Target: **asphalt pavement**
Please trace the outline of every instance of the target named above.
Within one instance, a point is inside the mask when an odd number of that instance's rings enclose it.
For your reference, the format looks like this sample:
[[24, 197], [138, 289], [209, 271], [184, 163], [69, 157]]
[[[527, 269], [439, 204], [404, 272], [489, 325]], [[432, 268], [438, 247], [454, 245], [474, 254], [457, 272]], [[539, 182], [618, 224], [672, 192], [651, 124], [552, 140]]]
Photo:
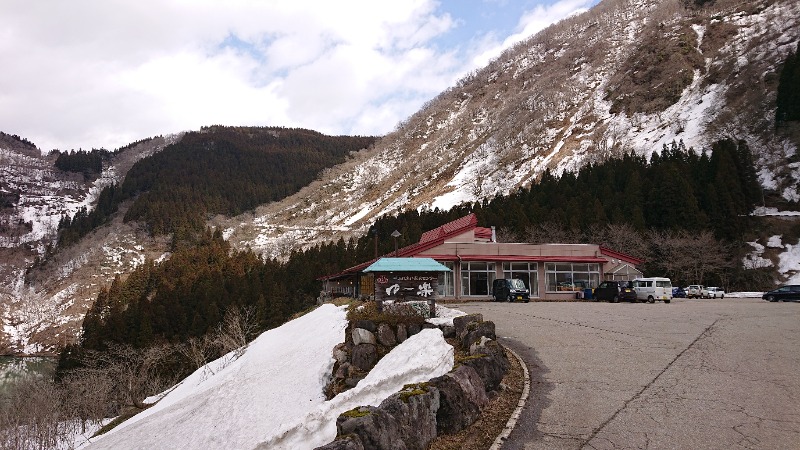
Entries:
[[469, 313], [482, 313], [485, 320], [494, 320], [500, 341], [514, 350], [526, 361], [532, 377], [531, 396], [516, 427], [502, 449], [800, 449], [800, 303], [772, 303], [752, 298], [699, 299], [675, 299], [669, 304], [566, 302], [498, 303], [466, 303], [452, 306]]

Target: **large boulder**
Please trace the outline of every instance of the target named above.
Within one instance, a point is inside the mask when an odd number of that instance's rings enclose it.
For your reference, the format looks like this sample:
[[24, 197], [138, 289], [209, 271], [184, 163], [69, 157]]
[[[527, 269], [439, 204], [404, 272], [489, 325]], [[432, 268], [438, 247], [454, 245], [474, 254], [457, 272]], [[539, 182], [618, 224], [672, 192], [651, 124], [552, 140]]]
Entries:
[[467, 327], [470, 323], [475, 322], [482, 322], [483, 318], [482, 314], [470, 314], [466, 315], [460, 316], [453, 318], [453, 325], [455, 329], [455, 333], [460, 339], [465, 333]]
[[337, 421], [337, 436], [352, 436], [353, 440], [362, 444], [364, 449], [425, 450], [438, 433], [436, 423], [439, 406], [439, 391], [424, 384], [410, 386], [384, 400], [379, 407], [360, 407], [340, 415]]
[[476, 321], [468, 324], [461, 334], [458, 335], [463, 349], [467, 350], [471, 348], [472, 344], [480, 341], [483, 336], [493, 340], [496, 340], [495, 326], [494, 322], [488, 321], [482, 321], [478, 322]]
[[470, 356], [460, 363], [473, 368], [478, 374], [482, 380], [487, 391], [494, 391], [498, 389], [503, 378], [511, 366], [502, 347], [496, 341], [483, 337], [478, 344], [474, 344], [470, 349]]
[[390, 326], [385, 323], [381, 323], [377, 329], [377, 339], [380, 344], [387, 347], [392, 347], [397, 345], [397, 340], [394, 332]]
[[365, 343], [366, 344], [355, 345], [352, 350], [350, 362], [351, 364], [362, 371], [367, 372], [374, 367], [378, 360], [377, 348], [376, 345]]
[[481, 410], [487, 405], [488, 399], [483, 381], [473, 367], [462, 365], [452, 371], [440, 377], [435, 378], [430, 381], [430, 385], [438, 389], [440, 394], [440, 405], [437, 415], [437, 433], [442, 434], [453, 434], [467, 427], [480, 417]]
[[363, 328], [354, 327], [351, 334], [352, 336], [353, 345], [357, 346], [361, 344], [376, 344], [376, 338], [373, 332]]

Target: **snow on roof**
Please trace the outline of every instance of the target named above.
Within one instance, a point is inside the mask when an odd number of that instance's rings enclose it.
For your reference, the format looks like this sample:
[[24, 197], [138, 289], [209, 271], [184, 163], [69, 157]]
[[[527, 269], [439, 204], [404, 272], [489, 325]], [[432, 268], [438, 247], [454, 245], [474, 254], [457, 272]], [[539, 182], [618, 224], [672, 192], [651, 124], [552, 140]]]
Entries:
[[362, 405], [379, 405], [382, 400], [401, 389], [406, 384], [422, 382], [449, 372], [453, 368], [454, 357], [453, 348], [445, 342], [440, 329], [426, 329], [406, 340], [384, 357], [356, 387], [326, 402], [323, 392], [334, 364], [332, 348], [343, 341], [347, 324], [344, 308], [327, 304], [299, 318], [264, 333], [251, 343], [243, 355], [234, 361], [230, 354], [199, 369], [176, 386], [157, 403], [94, 440], [87, 448], [92, 450], [125, 448], [156, 449], [200, 448], [207, 449], [311, 449], [332, 441], [336, 434], [335, 422], [340, 413]]

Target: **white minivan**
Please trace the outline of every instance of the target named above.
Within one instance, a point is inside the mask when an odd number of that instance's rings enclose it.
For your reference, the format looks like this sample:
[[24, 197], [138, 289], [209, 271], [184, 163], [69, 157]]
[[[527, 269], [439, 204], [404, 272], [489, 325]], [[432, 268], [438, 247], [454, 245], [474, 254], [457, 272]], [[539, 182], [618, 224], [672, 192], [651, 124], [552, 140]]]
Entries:
[[662, 300], [666, 303], [670, 303], [672, 296], [672, 287], [670, 278], [656, 277], [651, 277], [649, 278], [638, 278], [633, 281], [634, 287], [638, 300], [652, 303], [656, 300]]

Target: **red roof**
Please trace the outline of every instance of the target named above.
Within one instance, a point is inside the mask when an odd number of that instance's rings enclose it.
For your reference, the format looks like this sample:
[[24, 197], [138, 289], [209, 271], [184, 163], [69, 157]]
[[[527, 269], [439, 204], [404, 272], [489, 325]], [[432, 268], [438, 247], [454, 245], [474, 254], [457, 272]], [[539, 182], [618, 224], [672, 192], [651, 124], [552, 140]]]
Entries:
[[601, 254], [608, 256], [636, 265], [643, 264], [644, 260], [634, 257], [625, 253], [613, 250], [603, 246], [600, 246], [600, 250]]
[[[411, 257], [424, 251], [442, 244], [449, 238], [469, 231], [477, 227], [477, 218], [473, 212], [468, 215], [447, 223], [430, 231], [425, 232], [421, 237], [419, 242], [399, 249], [396, 253], [392, 252], [383, 256]], [[370, 265], [378, 259], [371, 260], [349, 268], [337, 274], [329, 275], [318, 278], [322, 280], [337, 278], [344, 275], [359, 272]]]

